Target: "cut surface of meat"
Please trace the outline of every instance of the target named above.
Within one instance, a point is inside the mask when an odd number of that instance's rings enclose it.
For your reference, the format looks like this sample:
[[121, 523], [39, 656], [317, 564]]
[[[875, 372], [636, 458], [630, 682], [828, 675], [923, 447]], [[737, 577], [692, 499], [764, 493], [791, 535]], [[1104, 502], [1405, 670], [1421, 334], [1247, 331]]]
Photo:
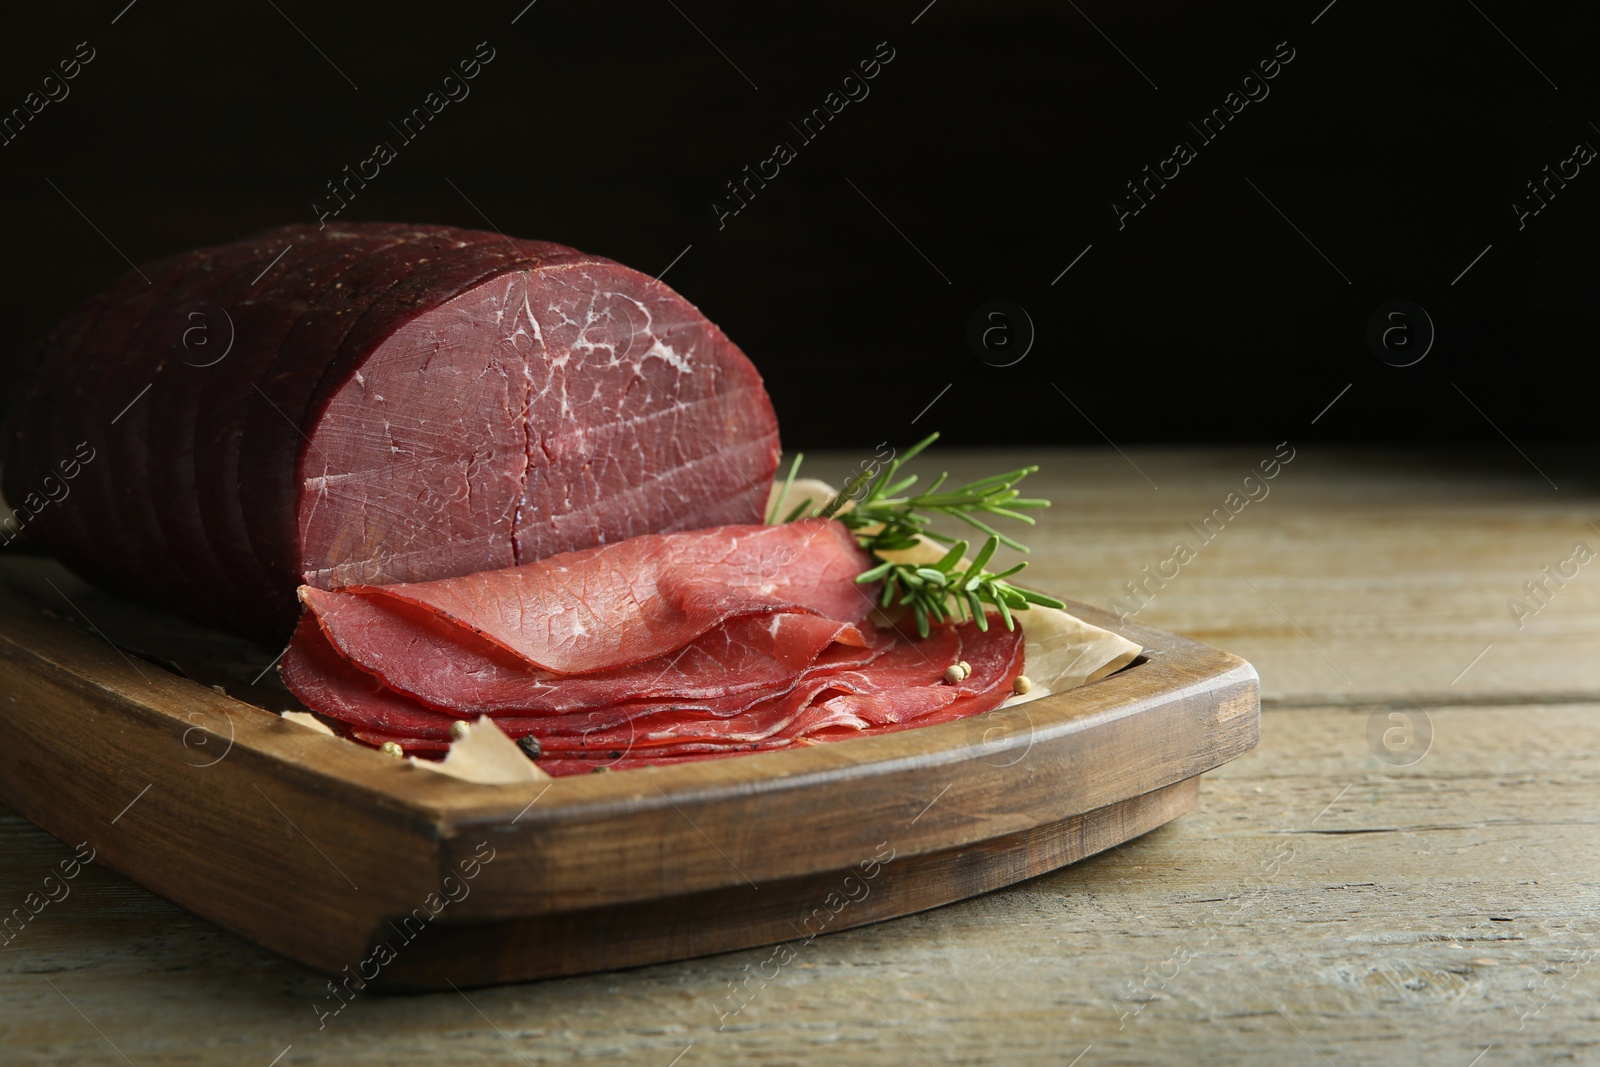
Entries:
[[[800, 610], [843, 622], [862, 621], [871, 610], [871, 597], [852, 581], [871, 564], [848, 529], [834, 520], [811, 519], [775, 526], [727, 526], [681, 533], [641, 536], [613, 544], [563, 554], [529, 564], [424, 583], [348, 587], [335, 592], [303, 591], [307, 605], [317, 614], [329, 613], [345, 597], [369, 597], [393, 606], [431, 613], [507, 652], [531, 667], [562, 674], [584, 674], [624, 667], [676, 651], [732, 617]], [[353, 660], [367, 661], [351, 647]]]
[[[232, 629], [281, 639], [295, 626], [297, 587], [428, 580], [498, 568], [647, 533], [758, 521], [778, 455], [776, 421], [757, 372], [737, 348], [681, 296], [646, 275], [560, 245], [438, 226], [357, 223], [284, 227], [148, 265], [79, 307], [47, 337], [14, 388], [0, 440], [0, 480], [12, 505], [43, 499], [56, 466], [85, 442], [98, 454], [63, 499], [27, 511], [25, 528], [72, 568], [133, 595]], [[209, 349], [192, 344], [201, 326]]]

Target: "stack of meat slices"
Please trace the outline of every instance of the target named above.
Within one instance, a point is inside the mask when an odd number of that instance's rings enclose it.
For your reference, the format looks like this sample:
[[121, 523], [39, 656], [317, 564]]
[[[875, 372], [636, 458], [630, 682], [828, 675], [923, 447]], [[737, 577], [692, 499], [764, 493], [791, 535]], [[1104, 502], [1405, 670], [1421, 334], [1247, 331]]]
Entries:
[[[943, 722], [992, 709], [1004, 700], [1023, 665], [1022, 631], [969, 623], [936, 627], [925, 640], [871, 625], [872, 591], [853, 582], [871, 564], [848, 530], [832, 520], [805, 520], [778, 526], [727, 526], [689, 532], [645, 535], [519, 566], [428, 582], [300, 590], [306, 608], [282, 666], [283, 679], [308, 708], [343, 725], [348, 736], [377, 747], [392, 741], [408, 754], [437, 757], [449, 749], [452, 723], [488, 714], [512, 738], [537, 738], [541, 768], [558, 775], [770, 750]], [[946, 669], [964, 660], [971, 668], [963, 681], [948, 683]]]

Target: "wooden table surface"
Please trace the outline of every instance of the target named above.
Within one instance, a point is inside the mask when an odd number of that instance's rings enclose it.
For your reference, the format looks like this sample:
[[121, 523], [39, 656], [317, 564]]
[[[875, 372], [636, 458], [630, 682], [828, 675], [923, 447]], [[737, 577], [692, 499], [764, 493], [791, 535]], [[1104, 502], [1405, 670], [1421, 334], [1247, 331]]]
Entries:
[[[1248, 657], [1263, 677], [1262, 741], [1256, 751], [1204, 779], [1195, 812], [1106, 854], [1000, 892], [910, 918], [818, 938], [774, 974], [766, 949], [582, 978], [437, 995], [358, 998], [319, 1031], [316, 1010], [326, 980], [203, 922], [94, 864], [0, 949], [0, 1064], [490, 1064], [583, 1062], [692, 1067], [703, 1063], [1386, 1064], [1502, 1065], [1600, 1061], [1600, 769], [1600, 561], [1563, 563], [1600, 547], [1600, 500], [1582, 455], [1535, 448], [1536, 468], [1509, 447], [1462, 453], [1301, 447], [1270, 483], [1241, 483], [1274, 446], [1234, 449], [1065, 450], [1036, 453], [1038, 491], [1057, 502], [1034, 537], [1034, 584], [1102, 605], [1170, 558], [1179, 539], [1193, 552], [1137, 616]], [[20, 907], [72, 849], [0, 808], [0, 911]], [[1014, 466], [1012, 453], [946, 454], [955, 474]], [[1217, 507], [1227, 520], [1207, 544], [1190, 529]], [[818, 475], [848, 469], [857, 456], [810, 460]], [[1227, 494], [1248, 489], [1257, 499], [1230, 514]], [[753, 973], [742, 1011], [730, 989]]]

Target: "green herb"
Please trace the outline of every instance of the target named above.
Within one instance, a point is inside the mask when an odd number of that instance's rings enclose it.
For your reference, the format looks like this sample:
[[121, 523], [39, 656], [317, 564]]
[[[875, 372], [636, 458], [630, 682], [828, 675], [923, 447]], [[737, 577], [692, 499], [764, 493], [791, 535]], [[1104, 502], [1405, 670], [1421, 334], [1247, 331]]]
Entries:
[[[1064, 601], [1015, 586], [1006, 580], [1026, 568], [1025, 562], [996, 573], [984, 569], [1001, 544], [1026, 553], [1027, 547], [988, 524], [996, 516], [1034, 525], [1027, 511], [1050, 506], [1047, 500], [1022, 497], [1015, 486], [1038, 467], [1027, 467], [946, 489], [947, 473], [942, 473], [924, 490], [905, 496], [917, 483], [917, 476], [898, 477], [901, 467], [938, 439], [936, 432], [876, 470], [862, 470], [815, 515], [836, 519], [854, 531], [861, 546], [871, 554], [877, 564], [857, 577], [857, 583], [883, 582], [881, 606], [910, 608], [916, 620], [919, 634], [927, 637], [931, 623], [969, 617], [983, 630], [988, 629], [984, 605], [996, 607], [1008, 630], [1015, 629], [1011, 612], [1036, 604], [1062, 609]], [[952, 517], [984, 532], [986, 541], [968, 566], [960, 567], [970, 543], [934, 531], [929, 525], [936, 516]], [[932, 564], [895, 563], [882, 558], [882, 554], [912, 548], [922, 536], [950, 546], [944, 557]], [[792, 485], [802, 457], [796, 455], [784, 484], [784, 495]], [[809, 511], [811, 499], [796, 507], [783, 522], [793, 521]], [[776, 522], [776, 505], [767, 522]]]
[[766, 525], [777, 525], [794, 521], [803, 515], [814, 501], [809, 497], [794, 508], [782, 521], [777, 518], [777, 509], [791, 488], [803, 458], [803, 453], [796, 453], [784, 482], [782, 490], [774, 501], [772, 508], [766, 519]]

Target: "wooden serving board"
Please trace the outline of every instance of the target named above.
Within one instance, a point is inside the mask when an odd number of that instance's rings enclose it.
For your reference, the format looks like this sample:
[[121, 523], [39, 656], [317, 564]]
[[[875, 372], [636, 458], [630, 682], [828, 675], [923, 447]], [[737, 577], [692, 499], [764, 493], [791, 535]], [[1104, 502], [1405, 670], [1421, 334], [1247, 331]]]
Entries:
[[48, 560], [12, 557], [0, 562], [0, 797], [68, 844], [88, 843], [102, 862], [199, 915], [356, 988], [423, 989], [478, 985], [619, 968], [779, 942], [774, 967], [816, 935], [916, 912], [1024, 880], [1122, 843], [1189, 811], [1198, 796], [1198, 776], [1250, 750], [1259, 735], [1257, 672], [1242, 659], [1169, 633], [1116, 620], [1082, 603], [1069, 607], [1086, 620], [1120, 630], [1147, 650], [1134, 665], [1100, 682], [965, 721], [802, 749], [500, 787], [451, 780], [281, 719], [273, 712], [296, 705], [268, 668], [279, 651], [216, 633], [93, 589]]

